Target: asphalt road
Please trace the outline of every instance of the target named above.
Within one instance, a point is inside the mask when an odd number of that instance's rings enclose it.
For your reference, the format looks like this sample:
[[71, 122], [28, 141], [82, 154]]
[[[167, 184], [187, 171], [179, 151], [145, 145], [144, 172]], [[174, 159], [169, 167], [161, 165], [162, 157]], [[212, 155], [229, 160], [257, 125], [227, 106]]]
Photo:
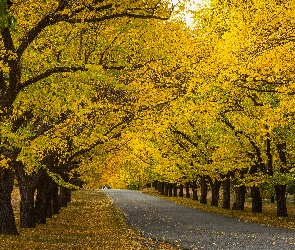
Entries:
[[176, 204], [153, 196], [130, 190], [121, 190], [109, 189], [103, 191], [113, 200], [113, 204], [121, 209], [124, 214], [128, 224], [143, 236], [152, 238], [158, 240], [169, 242], [173, 244], [178, 245], [183, 249], [274, 249], [295, 249], [295, 231], [291, 230], [265, 226], [257, 224], [240, 221], [236, 219], [210, 213]]

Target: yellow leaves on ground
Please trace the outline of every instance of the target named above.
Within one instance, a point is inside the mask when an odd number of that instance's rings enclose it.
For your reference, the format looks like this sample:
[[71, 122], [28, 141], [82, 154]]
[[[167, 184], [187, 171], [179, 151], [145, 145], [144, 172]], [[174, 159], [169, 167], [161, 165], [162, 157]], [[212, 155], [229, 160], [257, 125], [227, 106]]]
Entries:
[[[20, 236], [0, 236], [1, 243], [0, 248], [4, 250], [11, 249], [102, 249], [122, 249], [120, 250], [139, 249], [145, 250], [154, 249], [179, 249], [166, 243], [155, 242], [150, 239], [145, 239], [139, 236], [127, 226], [120, 214], [112, 205], [111, 202], [104, 193], [97, 191], [82, 190], [73, 192], [73, 201], [69, 204], [68, 208], [63, 209], [60, 214], [55, 216], [52, 219], [48, 219], [47, 225], [38, 225], [38, 227], [33, 229], [19, 229]], [[17, 200], [13, 203], [17, 206]]]

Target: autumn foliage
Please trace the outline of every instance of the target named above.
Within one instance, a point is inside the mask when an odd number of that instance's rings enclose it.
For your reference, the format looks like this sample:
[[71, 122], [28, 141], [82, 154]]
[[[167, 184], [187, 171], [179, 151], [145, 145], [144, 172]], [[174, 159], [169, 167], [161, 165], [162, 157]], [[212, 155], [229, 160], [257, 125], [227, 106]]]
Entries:
[[[294, 71], [294, 27], [293, 16], [295, 5], [291, 0], [239, 1], [212, 1], [199, 7], [192, 14], [195, 21], [188, 27], [181, 19], [186, 1], [175, 6], [168, 1], [99, 1], [81, 0], [41, 1], [1, 1], [0, 8], [1, 41], [0, 82], [0, 163], [0, 202], [6, 206], [0, 214], [0, 233], [17, 234], [10, 199], [13, 183], [17, 180], [20, 189], [21, 201], [20, 210], [22, 227], [35, 227], [37, 223], [45, 223], [50, 213], [58, 213], [61, 203], [64, 207], [70, 198], [69, 190], [83, 185], [96, 188], [107, 183], [112, 186], [136, 188], [153, 181], [160, 192], [170, 194], [185, 185], [201, 191], [200, 202], [206, 204], [209, 187], [212, 192], [211, 205], [218, 206], [220, 187], [223, 191], [223, 207], [244, 210], [245, 194], [250, 192], [253, 212], [262, 212], [262, 198], [277, 198], [277, 216], [287, 216], [286, 194], [294, 185]], [[234, 192], [234, 200], [231, 204], [231, 196]]]

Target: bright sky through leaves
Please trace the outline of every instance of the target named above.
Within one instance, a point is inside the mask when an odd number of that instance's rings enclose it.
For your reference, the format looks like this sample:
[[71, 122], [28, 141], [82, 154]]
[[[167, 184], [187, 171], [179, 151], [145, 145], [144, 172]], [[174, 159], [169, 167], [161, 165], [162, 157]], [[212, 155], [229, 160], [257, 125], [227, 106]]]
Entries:
[[[198, 9], [197, 8], [209, 1], [203, 0], [189, 0], [191, 1], [187, 1], [186, 7], [184, 11], [184, 18], [187, 25], [187, 26], [191, 26], [193, 22], [193, 16], [191, 12], [189, 11], [193, 11]], [[176, 0], [172, 0], [171, 2], [172, 4], [176, 4], [182, 1]]]

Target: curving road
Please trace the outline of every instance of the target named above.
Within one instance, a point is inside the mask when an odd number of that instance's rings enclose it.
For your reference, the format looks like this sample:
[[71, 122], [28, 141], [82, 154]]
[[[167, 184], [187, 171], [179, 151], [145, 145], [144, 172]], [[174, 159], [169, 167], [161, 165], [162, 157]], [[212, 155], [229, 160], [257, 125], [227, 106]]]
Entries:
[[113, 201], [114, 205], [120, 208], [123, 212], [129, 225], [139, 232], [142, 236], [172, 243], [179, 246], [183, 249], [259, 249], [280, 249], [282, 250], [295, 249], [295, 230], [290, 230], [264, 226], [252, 223], [245, 222], [212, 213], [210, 213], [176, 204], [162, 199], [135, 191], [109, 189], [104, 191]]

